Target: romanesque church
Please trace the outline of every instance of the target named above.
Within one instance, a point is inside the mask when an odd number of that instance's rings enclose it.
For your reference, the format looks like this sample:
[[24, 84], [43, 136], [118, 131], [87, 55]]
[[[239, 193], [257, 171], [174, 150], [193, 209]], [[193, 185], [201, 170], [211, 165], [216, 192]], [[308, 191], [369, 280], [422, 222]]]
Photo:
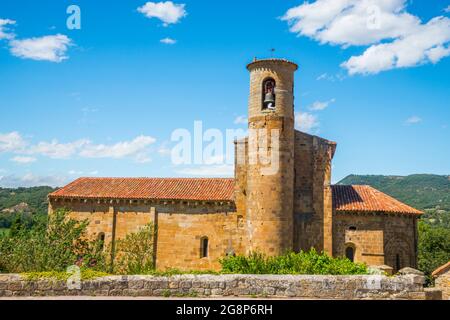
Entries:
[[[158, 228], [154, 241], [154, 255], [156, 268], [162, 270], [173, 268], [184, 270], [220, 270], [219, 259], [227, 255], [243, 255], [255, 250], [270, 255], [278, 255], [288, 251], [308, 250], [314, 248], [333, 256], [345, 256], [356, 262], [363, 262], [369, 265], [389, 265], [396, 271], [406, 266], [416, 267], [417, 255], [417, 221], [422, 213], [369, 186], [355, 185], [331, 185], [331, 163], [336, 150], [336, 143], [325, 139], [294, 130], [294, 74], [298, 67], [295, 63], [280, 59], [255, 60], [246, 67], [250, 73], [250, 90], [248, 114], [249, 132], [267, 132], [265, 140], [250, 133], [246, 139], [236, 141], [235, 177], [231, 179], [201, 178], [81, 178], [49, 195], [49, 213], [58, 208], [69, 208], [74, 219], [89, 219], [88, 233], [90, 237], [113, 243], [151, 222]], [[276, 170], [271, 170], [254, 157], [264, 145], [276, 156]]]

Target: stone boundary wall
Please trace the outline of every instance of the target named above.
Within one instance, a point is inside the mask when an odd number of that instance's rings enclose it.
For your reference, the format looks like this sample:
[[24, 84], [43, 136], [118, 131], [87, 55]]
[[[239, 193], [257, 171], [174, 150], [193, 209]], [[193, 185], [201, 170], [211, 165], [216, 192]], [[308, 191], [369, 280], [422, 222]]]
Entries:
[[346, 276], [276, 275], [186, 275], [167, 277], [143, 276], [111, 276], [80, 282], [78, 288], [70, 288], [67, 282], [48, 279], [43, 280], [31, 281], [25, 279], [19, 275], [11, 274], [0, 274], [0, 297], [63, 296], [116, 296], [139, 297], [190, 297], [194, 298], [211, 297], [228, 297], [233, 296], [255, 298], [293, 298], [316, 299], [414, 299], [418, 300], [439, 299], [440, 292], [423, 290], [424, 277], [417, 275], [404, 275], [392, 277], [375, 275], [371, 276]]

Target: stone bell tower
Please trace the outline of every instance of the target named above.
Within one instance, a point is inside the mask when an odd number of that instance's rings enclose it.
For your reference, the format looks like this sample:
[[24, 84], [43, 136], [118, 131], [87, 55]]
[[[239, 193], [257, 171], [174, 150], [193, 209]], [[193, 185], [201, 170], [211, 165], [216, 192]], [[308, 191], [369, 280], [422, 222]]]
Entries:
[[249, 127], [247, 177], [247, 201], [246, 206], [247, 234], [249, 243], [247, 251], [258, 251], [272, 256], [281, 254], [288, 250], [293, 250], [293, 214], [294, 180], [294, 97], [293, 93], [294, 83], [294, 73], [298, 68], [297, 64], [281, 59], [254, 60], [247, 67], [250, 73]]

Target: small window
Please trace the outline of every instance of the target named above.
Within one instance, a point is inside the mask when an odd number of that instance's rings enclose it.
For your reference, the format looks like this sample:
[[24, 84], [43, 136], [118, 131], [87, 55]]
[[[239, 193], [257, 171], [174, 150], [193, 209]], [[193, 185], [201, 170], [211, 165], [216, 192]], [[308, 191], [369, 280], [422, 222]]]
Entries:
[[401, 269], [401, 265], [400, 256], [399, 254], [396, 254], [396, 271], [399, 271]]
[[354, 247], [350, 246], [348, 246], [345, 251], [346, 259], [347, 257], [350, 261], [354, 262], [354, 251], [355, 253]]
[[98, 236], [98, 240], [100, 248], [102, 249], [104, 248], [105, 238], [105, 233], [99, 233]]
[[202, 258], [206, 258], [208, 257], [209, 245], [209, 239], [207, 237], [203, 237], [202, 239], [201, 237], [200, 256]]
[[349, 229], [351, 231], [355, 231], [358, 229], [354, 226], [350, 226]]

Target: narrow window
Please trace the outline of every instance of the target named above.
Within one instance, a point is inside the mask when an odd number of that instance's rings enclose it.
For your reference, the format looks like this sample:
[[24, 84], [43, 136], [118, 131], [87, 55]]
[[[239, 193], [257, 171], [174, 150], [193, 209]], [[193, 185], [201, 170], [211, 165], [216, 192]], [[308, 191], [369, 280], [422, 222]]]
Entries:
[[208, 257], [209, 241], [207, 237], [203, 237], [202, 239], [201, 237], [201, 245], [200, 249], [201, 253], [200, 257], [203, 258], [204, 258]]
[[99, 233], [98, 236], [98, 240], [100, 248], [101, 249], [103, 250], [104, 249], [105, 237], [105, 233]]
[[400, 256], [399, 254], [396, 254], [396, 271], [399, 271], [401, 269]]
[[345, 251], [346, 259], [347, 257], [350, 261], [354, 262], [354, 248], [352, 246], [348, 246]]
[[354, 226], [350, 226], [349, 229], [351, 231], [355, 231], [358, 229]]

